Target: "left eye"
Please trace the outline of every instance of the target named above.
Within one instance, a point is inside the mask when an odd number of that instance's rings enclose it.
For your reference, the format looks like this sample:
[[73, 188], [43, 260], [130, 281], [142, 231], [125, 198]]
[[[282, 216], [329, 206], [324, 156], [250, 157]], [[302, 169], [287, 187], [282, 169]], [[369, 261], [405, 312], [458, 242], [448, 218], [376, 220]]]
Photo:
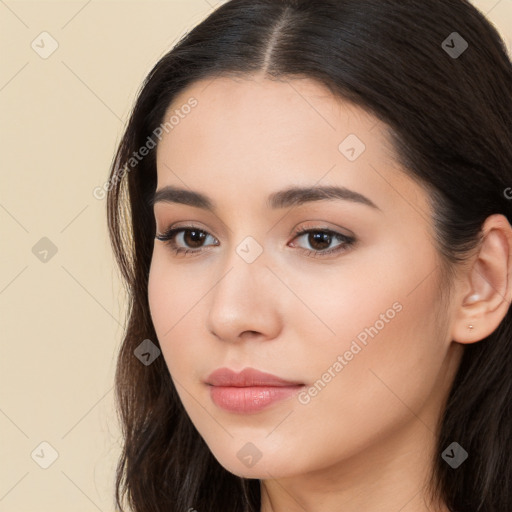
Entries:
[[[211, 235], [205, 231], [192, 226], [188, 227], [184, 227], [172, 228], [160, 235], [156, 235], [155, 238], [169, 245], [175, 254], [181, 254], [198, 253], [203, 252], [204, 244], [209, 238], [215, 242], [209, 245], [219, 245], [219, 242]], [[311, 249], [298, 247], [309, 255], [313, 255], [319, 257], [346, 249], [355, 243], [354, 238], [330, 230], [320, 229], [306, 229], [296, 233], [294, 239], [306, 238], [308, 244], [310, 245]], [[336, 245], [328, 249], [335, 240], [340, 242]]]
[[[301, 230], [297, 235], [296, 238], [305, 238], [311, 249], [306, 248], [307, 254], [317, 254], [320, 256], [340, 251], [349, 247], [354, 244], [355, 240], [354, 238], [329, 230], [313, 229]], [[340, 243], [329, 249], [327, 248], [337, 239]]]

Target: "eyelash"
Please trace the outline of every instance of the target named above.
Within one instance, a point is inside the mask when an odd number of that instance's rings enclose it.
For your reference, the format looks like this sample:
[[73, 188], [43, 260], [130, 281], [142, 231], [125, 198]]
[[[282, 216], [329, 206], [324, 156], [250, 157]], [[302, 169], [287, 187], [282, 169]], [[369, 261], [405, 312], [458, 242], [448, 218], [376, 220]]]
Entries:
[[[296, 231], [294, 239], [305, 234], [314, 233], [318, 233], [327, 234], [336, 239], [343, 242], [332, 249], [323, 251], [298, 248], [302, 251], [308, 256], [315, 257], [322, 257], [344, 251], [354, 245], [356, 239], [328, 229], [314, 228], [304, 228]], [[154, 237], [169, 246], [176, 255], [180, 254], [184, 256], [188, 254], [197, 254], [203, 252], [204, 248], [194, 249], [188, 249], [176, 246], [175, 239], [175, 235], [181, 232], [191, 231], [195, 231], [212, 236], [206, 231], [193, 226], [181, 226], [176, 228], [171, 228], [162, 234], [158, 234]]]

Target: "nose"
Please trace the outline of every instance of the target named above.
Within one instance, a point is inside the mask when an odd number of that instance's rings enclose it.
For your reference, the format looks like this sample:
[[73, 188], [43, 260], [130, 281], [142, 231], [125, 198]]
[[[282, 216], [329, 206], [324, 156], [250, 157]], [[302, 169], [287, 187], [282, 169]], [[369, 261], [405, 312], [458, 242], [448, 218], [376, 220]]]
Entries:
[[251, 338], [271, 339], [277, 337], [282, 327], [282, 306], [281, 302], [283, 295], [282, 284], [268, 267], [264, 251], [254, 262], [248, 263], [233, 249], [222, 274], [210, 293], [210, 306], [207, 319], [207, 326], [210, 332], [220, 339], [229, 342], [235, 342]]

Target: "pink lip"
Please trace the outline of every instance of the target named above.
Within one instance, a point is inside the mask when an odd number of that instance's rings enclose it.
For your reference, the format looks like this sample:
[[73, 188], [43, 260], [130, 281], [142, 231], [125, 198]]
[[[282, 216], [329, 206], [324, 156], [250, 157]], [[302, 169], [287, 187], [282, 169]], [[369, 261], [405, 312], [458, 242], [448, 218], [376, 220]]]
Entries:
[[231, 412], [244, 413], [256, 412], [278, 401], [294, 395], [304, 384], [299, 382], [284, 380], [274, 375], [249, 368], [237, 373], [227, 368], [222, 368], [211, 373], [205, 381], [210, 387], [210, 396], [216, 405]]

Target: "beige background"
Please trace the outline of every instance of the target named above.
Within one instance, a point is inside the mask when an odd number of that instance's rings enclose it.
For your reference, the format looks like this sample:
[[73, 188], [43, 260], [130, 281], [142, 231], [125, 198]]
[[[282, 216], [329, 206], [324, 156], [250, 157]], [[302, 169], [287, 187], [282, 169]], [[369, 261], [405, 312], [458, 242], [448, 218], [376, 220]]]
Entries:
[[[122, 1], [0, 1], [0, 42], [2, 50], [0, 72], [1, 145], [0, 220], [3, 262], [0, 273], [1, 340], [0, 393], [0, 512], [114, 511], [113, 490], [114, 469], [119, 452], [119, 432], [113, 402], [113, 374], [122, 331], [124, 297], [107, 236], [104, 200], [94, 198], [93, 189], [106, 181], [111, 160], [139, 86], [155, 62], [184, 33], [209, 14], [220, 2], [212, 0]], [[477, 0], [476, 4], [503, 33], [510, 51], [512, 47], [512, 0]], [[46, 60], [39, 55], [51, 49], [52, 37], [59, 46]], [[52, 448], [40, 443], [48, 442], [59, 455], [46, 470], [40, 466], [52, 462]], [[58, 252], [43, 253], [51, 242]]]

